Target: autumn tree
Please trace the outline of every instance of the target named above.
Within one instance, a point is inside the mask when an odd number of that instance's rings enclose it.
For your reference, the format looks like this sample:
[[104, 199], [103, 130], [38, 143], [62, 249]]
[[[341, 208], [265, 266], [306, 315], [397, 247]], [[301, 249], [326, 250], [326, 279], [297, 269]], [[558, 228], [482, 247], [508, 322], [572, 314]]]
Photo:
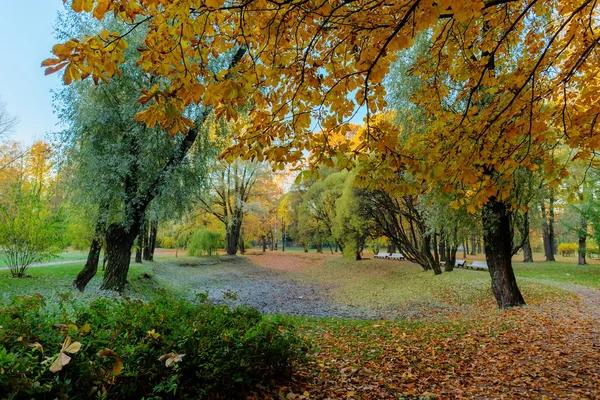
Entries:
[[[144, 30], [144, 39], [136, 58], [143, 71], [166, 82], [141, 92], [146, 108], [137, 117], [152, 127], [157, 123], [173, 132], [193, 132], [198, 123], [185, 114], [190, 102], [213, 108], [217, 114], [235, 118], [239, 103], [251, 101], [253, 107], [248, 113], [252, 125], [242, 132], [224, 156], [266, 157], [276, 163], [304, 159], [303, 151], [310, 148], [309, 163], [316, 164], [336, 158], [365, 160], [376, 152], [381, 175], [391, 177], [408, 170], [418, 183], [436, 182], [445, 190], [456, 192], [471, 212], [482, 211], [483, 234], [494, 295], [500, 308], [524, 304], [515, 280], [510, 257], [513, 248], [510, 233], [512, 208], [510, 175], [519, 167], [544, 170], [552, 189], [560, 183], [564, 167], [548, 157], [548, 149], [561, 142], [578, 151], [577, 157], [589, 160], [600, 146], [595, 130], [600, 108], [595, 96], [598, 91], [598, 4], [590, 0], [546, 2], [536, 1], [409, 1], [405, 2], [361, 1], [286, 2], [203, 0], [188, 2], [80, 0], [72, 2], [73, 10], [90, 12], [99, 20], [109, 13], [130, 25], [130, 29], [121, 33], [102, 29], [96, 34], [65, 41], [53, 48], [54, 57], [44, 62], [50, 73], [65, 68], [65, 83], [89, 77], [97, 82], [109, 79], [120, 71], [129, 31]], [[411, 47], [415, 34], [430, 30], [430, 47], [411, 72], [423, 82], [413, 99], [431, 121], [425, 131], [400, 142], [398, 128], [373, 125], [371, 117], [386, 108], [382, 83], [399, 50]], [[241, 45], [245, 51], [233, 68], [215, 74], [211, 61], [213, 55], [234, 52]], [[367, 128], [363, 134], [349, 138], [350, 125], [346, 123], [360, 106], [366, 110]], [[396, 189], [412, 195], [411, 190], [399, 182]], [[322, 129], [313, 129], [316, 122]]]
[[10, 160], [0, 172], [0, 237], [1, 256], [15, 277], [23, 277], [28, 267], [33, 263], [48, 260], [65, 248], [63, 215], [60, 208], [55, 208], [53, 203], [56, 187], [52, 162], [52, 150], [46, 142], [35, 142], [26, 152], [17, 144], [5, 144], [0, 148], [2, 157]]
[[230, 163], [226, 161], [219, 161], [214, 164], [210, 173], [208, 194], [199, 198], [199, 204], [206, 212], [210, 212], [222, 222], [225, 227], [225, 239], [226, 251], [228, 255], [235, 255], [239, 248], [241, 237], [241, 232], [248, 201], [261, 170], [264, 166], [256, 162], [248, 162], [237, 159]]
[[[81, 291], [96, 273], [102, 243], [106, 242], [108, 259], [102, 289], [122, 291], [126, 281], [132, 246], [144, 227], [155, 233], [156, 222], [145, 224], [148, 209], [174, 209], [189, 200], [190, 191], [194, 190], [206, 175], [204, 168], [207, 158], [214, 158], [213, 146], [207, 130], [200, 125], [192, 135], [167, 135], [161, 127], [149, 127], [135, 120], [135, 115], [144, 108], [137, 101], [136, 92], [142, 87], [151, 87], [151, 80], [131, 60], [122, 67], [121, 77], [101, 87], [86, 81], [67, 87], [56, 95], [56, 108], [66, 128], [56, 135], [64, 165], [72, 169], [73, 203], [87, 210], [95, 231], [86, 265], [73, 283]], [[211, 114], [210, 108], [190, 107], [188, 113], [205, 122]], [[75, 20], [75, 27], [80, 27], [83, 22]]]

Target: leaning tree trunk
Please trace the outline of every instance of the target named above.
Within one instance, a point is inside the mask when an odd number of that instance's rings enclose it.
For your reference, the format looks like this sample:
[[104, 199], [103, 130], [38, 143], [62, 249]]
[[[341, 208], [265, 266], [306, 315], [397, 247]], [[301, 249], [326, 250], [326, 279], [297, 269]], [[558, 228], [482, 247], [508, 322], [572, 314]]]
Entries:
[[106, 290], [112, 290], [120, 292], [124, 290], [130, 263], [131, 253], [131, 249], [134, 243], [135, 238], [139, 232], [139, 225], [131, 227], [128, 231], [122, 224], [112, 224], [108, 229], [106, 236], [108, 260], [101, 289]]
[[509, 205], [493, 197], [488, 200], [484, 207], [482, 214], [484, 245], [489, 272], [492, 279], [492, 290], [499, 308], [504, 309], [509, 307], [520, 306], [525, 304], [524, 300], [517, 285], [513, 270], [511, 261], [513, 246], [512, 240]]
[[97, 272], [102, 245], [102, 239], [100, 236], [96, 235], [92, 241], [85, 266], [79, 273], [71, 285], [75, 288], [82, 292], [84, 291], [87, 285], [96, 274]]

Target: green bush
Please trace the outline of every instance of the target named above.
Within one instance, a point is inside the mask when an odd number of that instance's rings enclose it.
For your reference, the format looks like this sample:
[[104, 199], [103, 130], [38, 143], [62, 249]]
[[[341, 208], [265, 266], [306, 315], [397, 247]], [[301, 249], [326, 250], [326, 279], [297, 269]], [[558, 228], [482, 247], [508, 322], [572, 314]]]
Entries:
[[176, 248], [176, 241], [174, 238], [168, 237], [167, 236], [161, 237], [159, 236], [157, 239], [157, 244], [159, 248], [172, 249]]
[[187, 247], [187, 251], [188, 255], [198, 257], [198, 256], [207, 255], [211, 256], [217, 249], [223, 247], [222, 235], [217, 232], [202, 230], [198, 230], [193, 233], [188, 242]]
[[38, 295], [34, 297], [18, 297], [0, 311], [0, 398], [89, 398], [93, 397], [117, 399], [144, 398], [174, 398], [237, 397], [258, 384], [268, 384], [270, 380], [286, 375], [304, 351], [301, 340], [294, 332], [293, 327], [282, 320], [262, 316], [256, 309], [216, 306], [199, 297], [199, 304], [164, 298], [145, 303], [128, 299], [98, 299], [87, 306], [72, 302], [66, 297], [53, 307], [46, 305], [45, 299]]

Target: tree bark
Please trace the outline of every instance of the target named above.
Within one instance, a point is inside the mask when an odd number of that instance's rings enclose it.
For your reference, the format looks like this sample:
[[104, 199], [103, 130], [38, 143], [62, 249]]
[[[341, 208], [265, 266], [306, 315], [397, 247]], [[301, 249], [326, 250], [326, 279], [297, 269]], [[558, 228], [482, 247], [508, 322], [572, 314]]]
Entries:
[[447, 251], [445, 267], [444, 268], [445, 272], [452, 272], [455, 266], [456, 260], [456, 255], [458, 248], [456, 245], [452, 245], [447, 247]]
[[517, 285], [512, 266], [511, 260], [513, 247], [511, 230], [510, 215], [510, 206], [492, 196], [485, 205], [482, 214], [484, 245], [489, 272], [492, 279], [492, 290], [499, 308], [503, 309], [511, 307], [520, 306], [526, 304]]
[[529, 234], [530, 227], [529, 226], [529, 222], [528, 211], [523, 214], [523, 224], [522, 231], [523, 229], [522, 235], [527, 235], [523, 243], [522, 250], [523, 248], [523, 262], [533, 262], [533, 258], [532, 251], [530, 243]]
[[545, 257], [547, 262], [551, 261], [555, 261], [554, 254], [554, 228], [552, 219], [554, 215], [553, 206], [553, 199], [550, 207], [552, 210], [550, 213], [550, 218], [546, 211], [545, 201], [542, 201], [541, 205], [542, 223], [543, 242], [544, 248]]
[[138, 235], [134, 242], [135, 246], [135, 263], [140, 264], [142, 263], [143, 255], [145, 249], [146, 241], [144, 237], [144, 233], [143, 228], [142, 230]]
[[433, 244], [434, 254], [434, 258], [439, 264], [440, 260], [439, 253], [439, 249], [437, 237], [438, 236], [437, 231], [434, 231], [433, 236]]
[[140, 228], [139, 224], [135, 225], [128, 230], [122, 224], [112, 224], [108, 229], [106, 237], [107, 245], [108, 261], [101, 289], [104, 290], [112, 290], [122, 292], [125, 287], [130, 263], [131, 253], [131, 249], [134, 243], [135, 238], [139, 233]]
[[157, 231], [158, 225], [158, 221], [152, 217], [144, 227], [144, 239], [143, 260], [149, 261], [153, 261], [153, 257], [156, 244]]
[[554, 225], [555, 221], [554, 208], [554, 191], [551, 191], [549, 205], [549, 235], [550, 251], [551, 259], [547, 261], [556, 261], [554, 256], [556, 250]]
[[84, 291], [87, 285], [96, 274], [97, 272], [102, 245], [102, 240], [101, 236], [96, 235], [92, 241], [85, 266], [79, 273], [73, 282], [73, 287], [82, 292]]
[[441, 229], [440, 232], [439, 237], [440, 235], [439, 244], [439, 248], [440, 262], [444, 262], [447, 261], [446, 254], [446, 237], [445, 233], [443, 229]]
[[578, 239], [578, 265], [587, 265], [586, 258], [586, 248], [587, 232], [588, 224], [587, 219], [582, 214], [580, 217], [580, 227]]
[[261, 237], [262, 241], [262, 249], [263, 253], [266, 252], [267, 247], [266, 236], [264, 235]]
[[322, 244], [321, 243], [317, 243], [316, 245], [316, 249], [317, 253], [323, 253], [322, 246]]
[[477, 250], [476, 249], [476, 238], [475, 234], [472, 234], [471, 237], [471, 255], [475, 255]]
[[282, 222], [282, 251], [285, 252], [285, 224], [286, 223]]
[[529, 238], [527, 238], [524, 243], [523, 246], [523, 262], [533, 262], [533, 258], [532, 251], [530, 243]]

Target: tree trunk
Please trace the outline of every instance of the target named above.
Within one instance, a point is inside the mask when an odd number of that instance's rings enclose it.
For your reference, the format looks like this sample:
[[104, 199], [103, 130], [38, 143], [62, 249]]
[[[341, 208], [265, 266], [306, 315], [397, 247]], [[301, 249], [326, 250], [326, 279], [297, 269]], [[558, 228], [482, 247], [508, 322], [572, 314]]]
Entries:
[[102, 238], [99, 236], [95, 236], [91, 244], [86, 263], [84, 267], [79, 273], [73, 282], [73, 287], [77, 289], [82, 292], [84, 291], [86, 286], [97, 273], [98, 266], [102, 245]]
[[143, 232], [144, 231], [140, 232], [135, 240], [135, 263], [141, 264], [143, 256], [144, 248], [143, 248], [145, 241], [143, 237], [144, 236]]
[[522, 245], [523, 253], [523, 258], [524, 256], [523, 262], [533, 262], [532, 250], [531, 248], [529, 236], [529, 221], [528, 212], [525, 212], [523, 218], [523, 230], [522, 234], [527, 236], [523, 242], [523, 247]]
[[498, 201], [495, 197], [491, 197], [485, 205], [483, 209], [482, 217], [484, 242], [486, 257], [490, 275], [492, 279], [492, 290], [499, 308], [504, 309], [509, 307], [520, 306], [525, 304], [524, 300], [517, 285], [513, 270], [511, 261], [513, 244], [512, 241], [509, 206], [504, 202]]
[[555, 261], [554, 255], [556, 254], [556, 250], [554, 225], [555, 221], [554, 208], [554, 191], [552, 191], [550, 196], [549, 207], [549, 235], [550, 251], [551, 259], [547, 261]]
[[395, 253], [396, 248], [395, 247], [395, 243], [394, 243], [390, 241], [390, 242], [387, 247], [387, 252], [390, 253]]
[[475, 255], [476, 253], [476, 236], [477, 235], [473, 234], [471, 236], [471, 255]]
[[263, 253], [266, 252], [267, 247], [266, 236], [267, 235], [264, 235], [261, 237], [262, 241], [262, 249]]
[[146, 240], [143, 255], [143, 259], [149, 261], [153, 261], [154, 251], [155, 251], [157, 234], [158, 225], [158, 221], [155, 219], [150, 219], [149, 224], [149, 230], [150, 231], [146, 230]]
[[112, 290], [122, 292], [125, 287], [130, 263], [131, 253], [131, 249], [134, 243], [135, 238], [139, 232], [139, 225], [135, 225], [128, 230], [121, 224], [112, 224], [108, 229], [106, 237], [107, 245], [108, 261], [101, 289], [106, 290]]
[[533, 262], [532, 250], [531, 247], [530, 242], [528, 237], [524, 242], [523, 247], [523, 262]]
[[285, 223], [282, 222], [282, 251], [285, 252]]
[[466, 240], [463, 240], [463, 258], [466, 259], [468, 251], [467, 242]]
[[586, 249], [587, 231], [588, 223], [586, 218], [582, 214], [580, 217], [580, 227], [578, 239], [578, 265], [586, 265]]
[[322, 245], [320, 242], [316, 244], [316, 249], [317, 253], [323, 253], [322, 246]]
[[438, 231], [434, 231], [433, 236], [433, 241], [434, 257], [435, 261], [439, 263], [440, 262], [438, 242], [437, 238], [438, 234], [436, 232]]
[[227, 255], [236, 255], [239, 247], [240, 236], [241, 228], [241, 219], [236, 216], [229, 222], [227, 227], [226, 238], [226, 245]]
[[440, 230], [439, 248], [440, 262], [444, 262], [447, 261], [446, 252], [446, 237], [445, 233], [443, 229]]
[[456, 245], [452, 245], [454, 246], [448, 246], [447, 249], [446, 261], [445, 268], [444, 267], [445, 272], [452, 272], [455, 266], [457, 249], [458, 249]]

